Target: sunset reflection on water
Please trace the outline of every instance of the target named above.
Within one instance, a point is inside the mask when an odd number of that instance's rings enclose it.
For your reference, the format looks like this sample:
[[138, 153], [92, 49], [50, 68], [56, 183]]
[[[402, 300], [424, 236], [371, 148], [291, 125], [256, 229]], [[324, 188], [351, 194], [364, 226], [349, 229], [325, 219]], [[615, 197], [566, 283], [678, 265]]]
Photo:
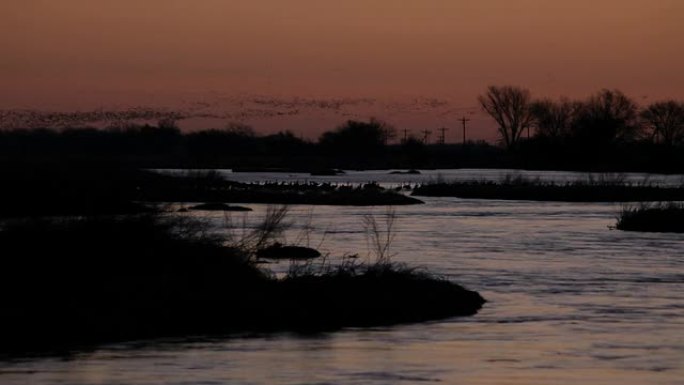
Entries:
[[[392, 248], [396, 261], [422, 266], [480, 292], [488, 301], [478, 315], [425, 323], [366, 329], [352, 329], [315, 335], [282, 334], [204, 338], [111, 345], [63, 359], [39, 358], [0, 364], [0, 379], [3, 384], [175, 384], [200, 383], [261, 384], [385, 384], [408, 383], [483, 384], [678, 384], [684, 374], [684, 238], [678, 234], [627, 233], [608, 229], [620, 208], [616, 204], [462, 200], [454, 198], [428, 198], [425, 205], [397, 207], [397, 235]], [[287, 237], [294, 238], [307, 218], [312, 217], [311, 242], [331, 254], [331, 259], [344, 253], [359, 252], [365, 259], [367, 247], [360, 219], [369, 212], [382, 216], [384, 208], [291, 206], [289, 218], [294, 225]], [[221, 213], [204, 213], [223, 232], [226, 218]], [[265, 205], [249, 205], [256, 210], [248, 218], [258, 218], [265, 210]], [[287, 262], [268, 266], [277, 271], [286, 271]]]

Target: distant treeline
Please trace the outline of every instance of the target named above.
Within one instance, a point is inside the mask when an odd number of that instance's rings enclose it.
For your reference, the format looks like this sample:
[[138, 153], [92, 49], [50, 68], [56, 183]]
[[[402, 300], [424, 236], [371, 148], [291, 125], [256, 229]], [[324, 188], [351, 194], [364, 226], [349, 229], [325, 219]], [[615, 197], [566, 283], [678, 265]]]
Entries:
[[348, 121], [331, 131], [323, 133], [317, 141], [304, 140], [287, 131], [269, 135], [259, 135], [249, 126], [232, 124], [222, 129], [211, 129], [193, 132], [182, 132], [172, 120], [164, 119], [157, 125], [134, 125], [112, 128], [13, 129], [0, 131], [0, 160], [6, 162], [19, 159], [23, 161], [59, 160], [115, 162], [137, 167], [160, 168], [227, 168], [249, 170], [274, 169], [315, 172], [330, 169], [445, 168], [503, 168], [684, 173], [684, 103], [672, 100], [657, 102], [642, 108], [618, 90], [604, 90], [584, 100], [533, 100], [528, 90], [507, 86], [492, 86], [479, 99], [481, 106], [498, 124], [500, 143], [470, 142], [463, 144], [428, 144], [414, 137], [397, 138], [395, 128], [379, 120]]
[[16, 160], [41, 162], [55, 159], [77, 162], [110, 163], [114, 162], [132, 166], [151, 168], [227, 168], [247, 170], [276, 169], [294, 171], [317, 172], [333, 169], [429, 168], [446, 167], [490, 167], [506, 165], [506, 150], [483, 142], [471, 143], [465, 145], [427, 145], [412, 137], [399, 144], [388, 144], [395, 130], [380, 121], [372, 120], [366, 122], [350, 121], [333, 131], [324, 133], [317, 142], [305, 140], [287, 131], [269, 135], [259, 135], [249, 126], [233, 125], [223, 129], [212, 129], [185, 133], [173, 125], [145, 125], [111, 129], [80, 128], [76, 129], [17, 129], [0, 131], [0, 161], [9, 162]]
[[514, 160], [525, 167], [588, 170], [622, 170], [676, 172], [684, 172], [684, 102], [676, 100], [657, 101], [642, 107], [619, 90], [604, 89], [584, 99], [573, 100], [563, 97], [557, 100], [549, 99], [533, 99], [529, 90], [513, 86], [491, 86], [478, 99], [481, 107], [497, 124], [501, 145], [515, 155]]

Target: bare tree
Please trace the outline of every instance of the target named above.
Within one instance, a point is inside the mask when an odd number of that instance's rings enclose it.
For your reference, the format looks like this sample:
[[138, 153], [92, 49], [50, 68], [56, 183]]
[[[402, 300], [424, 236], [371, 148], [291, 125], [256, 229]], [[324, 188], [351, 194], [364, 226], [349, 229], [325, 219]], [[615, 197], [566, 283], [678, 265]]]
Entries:
[[639, 127], [637, 123], [638, 108], [635, 102], [620, 91], [604, 89], [588, 98], [581, 106], [574, 124], [573, 130], [576, 136], [599, 143], [605, 143], [634, 139], [639, 135]]
[[499, 125], [498, 129], [503, 143], [507, 148], [511, 148], [515, 146], [525, 129], [529, 129], [533, 121], [533, 116], [530, 108], [531, 96], [529, 90], [517, 87], [509, 86], [489, 86], [485, 95], [478, 96], [478, 100], [483, 110], [489, 114]]
[[569, 135], [573, 122], [580, 107], [579, 103], [562, 97], [558, 102], [550, 99], [544, 99], [533, 102], [530, 107], [534, 118], [533, 124], [536, 129], [536, 135], [548, 138], [562, 138]]
[[676, 144], [684, 141], [684, 103], [672, 100], [667, 100], [653, 103], [643, 110], [640, 115], [646, 126], [650, 129], [651, 135], [654, 141], [658, 141], [670, 145]]

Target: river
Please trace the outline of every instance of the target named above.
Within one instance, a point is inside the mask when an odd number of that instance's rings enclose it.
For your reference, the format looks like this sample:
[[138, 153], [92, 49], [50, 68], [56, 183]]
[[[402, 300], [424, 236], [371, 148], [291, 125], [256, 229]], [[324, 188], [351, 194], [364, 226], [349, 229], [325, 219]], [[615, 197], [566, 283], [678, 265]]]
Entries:
[[[0, 362], [0, 384], [46, 384], [238, 384], [242, 385], [339, 384], [566, 384], [681, 384], [684, 377], [684, 234], [623, 232], [611, 229], [621, 208], [620, 204], [473, 200], [450, 198], [425, 198], [425, 205], [395, 207], [396, 220], [391, 251], [393, 260], [428, 269], [481, 293], [488, 301], [478, 315], [423, 323], [374, 328], [350, 329], [314, 335], [300, 335], [287, 333], [144, 341], [106, 345], [90, 351], [76, 351], [67, 355], [17, 358]], [[363, 225], [364, 216], [371, 213], [381, 226], [387, 209], [362, 207], [292, 206], [287, 220], [292, 226], [285, 236], [289, 240], [321, 248], [334, 264], [342, 254], [358, 254], [360, 259], [372, 259]], [[264, 205], [249, 205], [255, 212], [228, 216], [214, 212], [200, 214], [219, 231], [243, 222], [251, 223], [267, 209]], [[324, 177], [327, 181], [357, 183], [374, 180], [387, 184], [417, 183], [427, 175], [368, 178], [368, 172], [360, 178]], [[292, 174], [233, 174], [243, 180], [294, 180], [301, 176]], [[681, 183], [682, 176], [650, 176], [659, 183]], [[563, 173], [541, 173], [541, 178], [564, 180], [578, 175]], [[268, 266], [275, 272], [286, 271], [287, 262]], [[642, 175], [625, 175], [626, 180], [643, 180]], [[474, 175], [495, 175], [469, 170]]]

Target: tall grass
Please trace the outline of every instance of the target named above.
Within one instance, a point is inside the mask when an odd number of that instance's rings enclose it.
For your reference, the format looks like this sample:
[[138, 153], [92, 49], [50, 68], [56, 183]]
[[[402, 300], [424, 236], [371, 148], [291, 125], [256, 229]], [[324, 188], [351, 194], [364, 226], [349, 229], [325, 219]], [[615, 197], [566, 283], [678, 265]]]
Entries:
[[248, 255], [253, 256], [260, 250], [273, 244], [280, 241], [285, 231], [292, 225], [285, 220], [290, 208], [286, 205], [276, 205], [274, 206], [268, 206], [265, 215], [256, 225], [252, 226], [247, 225], [247, 216], [242, 216], [242, 222], [238, 224], [233, 223], [233, 216], [227, 213], [224, 218], [226, 232], [225, 233], [227, 244], [232, 246], [238, 248]]
[[395, 228], [396, 216], [396, 212], [394, 208], [390, 206], [386, 208], [382, 220], [385, 228], [382, 228], [374, 214], [367, 214], [363, 216], [363, 225], [366, 235], [367, 244], [372, 254], [374, 254], [377, 264], [386, 264], [390, 262], [392, 256], [390, 248], [393, 241], [396, 235]]
[[652, 183], [647, 179], [637, 183], [630, 183], [626, 181], [624, 175], [609, 175], [604, 174], [597, 176], [590, 175], [585, 179], [564, 182], [548, 182], [538, 179], [531, 179], [516, 175], [507, 175], [499, 181], [460, 181], [424, 184], [415, 188], [412, 195], [421, 196], [448, 196], [471, 199], [489, 199], [580, 202], [627, 202], [650, 201], [671, 201], [684, 200], [684, 186], [661, 186]]
[[676, 232], [680, 233], [684, 232], [684, 203], [679, 203], [670, 202], [668, 203], [646, 203], [636, 206], [624, 206], [619, 216], [615, 227], [620, 230], [629, 231], [658, 232]]

